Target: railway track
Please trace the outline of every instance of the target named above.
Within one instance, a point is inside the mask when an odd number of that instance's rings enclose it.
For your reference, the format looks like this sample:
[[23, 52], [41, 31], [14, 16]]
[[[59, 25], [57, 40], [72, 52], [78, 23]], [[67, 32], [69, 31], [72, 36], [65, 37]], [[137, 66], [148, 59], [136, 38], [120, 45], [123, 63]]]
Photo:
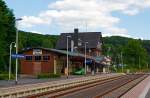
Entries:
[[90, 83], [86, 83], [83, 85], [73, 86], [75, 87], [70, 87], [63, 89], [57, 90], [52, 92], [48, 92], [36, 95], [30, 96], [27, 97], [30, 98], [111, 98], [119, 98], [124, 94], [130, 89], [140, 82], [141, 81], [147, 77], [147, 75], [137, 74], [135, 75], [126, 75], [112, 78], [108, 79], [101, 80]]
[[122, 98], [120, 97], [124, 95], [124, 94], [135, 86], [147, 77], [147, 75], [132, 75], [134, 76], [129, 76], [129, 77], [122, 79], [124, 80], [120, 80], [116, 82], [114, 82], [113, 86], [111, 83], [110, 86], [111, 84], [110, 88], [105, 89], [102, 93], [95, 96], [94, 98]]
[[93, 87], [100, 84], [98, 83], [101, 82], [101, 84], [106, 83], [106, 82], [111, 81], [115, 79], [120, 79], [125, 75], [121, 75], [117, 76], [109, 78], [103, 79], [98, 79], [97, 81], [82, 83], [78, 85], [76, 83], [74, 87], [73, 85], [71, 86], [68, 85], [68, 88], [67, 86], [64, 88], [48, 92], [43, 93], [30, 96], [24, 98], [38, 98], [36, 97], [40, 98], [44, 98], [42, 97], [46, 98], [50, 97], [54, 98], [62, 96], [66, 94], [70, 93], [84, 89], [91, 87]]
[[45, 92], [51, 92], [64, 89], [70, 88], [80, 85], [91, 83], [102, 80], [104, 80], [120, 76], [124, 75], [126, 74], [117, 73], [119, 74], [112, 74], [98, 75], [82, 77], [80, 78], [68, 79], [57, 81], [52, 81], [40, 83], [32, 84], [23, 85], [19, 85], [12, 87], [0, 88], [0, 98], [28, 98], [28, 96], [36, 95], [41, 94], [45, 94]]
[[107, 98], [111, 98], [109, 97], [114, 98], [120, 98], [126, 93], [134, 87], [139, 83], [144, 80], [147, 76], [148, 75], [144, 75], [134, 80], [131, 80], [130, 82], [130, 79], [128, 83], [125, 83], [125, 85], [123, 85], [119, 87], [119, 86], [115, 88], [117, 89], [111, 90], [110, 91], [106, 93], [101, 96], [98, 97]]

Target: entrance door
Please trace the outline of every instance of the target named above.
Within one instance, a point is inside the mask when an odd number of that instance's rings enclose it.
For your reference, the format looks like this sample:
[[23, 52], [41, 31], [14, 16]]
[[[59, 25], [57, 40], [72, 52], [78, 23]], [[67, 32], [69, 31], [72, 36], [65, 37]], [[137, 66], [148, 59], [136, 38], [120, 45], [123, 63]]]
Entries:
[[38, 74], [41, 73], [41, 62], [34, 62], [33, 67], [33, 72], [34, 74]]

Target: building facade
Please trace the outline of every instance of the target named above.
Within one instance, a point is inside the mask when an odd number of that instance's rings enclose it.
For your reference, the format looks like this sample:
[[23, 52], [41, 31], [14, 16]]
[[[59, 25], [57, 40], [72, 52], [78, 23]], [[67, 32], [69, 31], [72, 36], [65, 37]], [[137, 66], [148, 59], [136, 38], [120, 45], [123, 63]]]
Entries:
[[[66, 67], [66, 56], [67, 52], [63, 50], [52, 49], [44, 48], [29, 48], [31, 49], [26, 49], [23, 51], [23, 55], [25, 55], [25, 58], [23, 59], [21, 59], [21, 74], [26, 75], [37, 75], [43, 73], [49, 73], [60, 74], [64, 74], [64, 71]], [[72, 73], [77, 66], [79, 67], [83, 67], [84, 61], [84, 56], [83, 54], [68, 52], [69, 58], [69, 73]]]
[[102, 54], [102, 46], [103, 42], [102, 40], [102, 36], [101, 32], [79, 32], [79, 30], [78, 29], [74, 29], [74, 33], [63, 33], [61, 34], [59, 39], [56, 45], [56, 49], [63, 50], [67, 50], [67, 36], [70, 36], [68, 43], [68, 47], [70, 51], [75, 52], [81, 53], [84, 54], [85, 52], [85, 43], [86, 45], [87, 55], [94, 56], [101, 56]]
[[35, 75], [41, 73], [53, 73], [54, 71], [54, 63], [55, 55], [52, 53], [48, 51], [43, 49], [38, 48], [36, 49], [29, 49], [24, 51], [23, 53], [25, 56], [25, 58], [21, 60], [21, 74], [27, 74], [31, 75], [31, 74]]

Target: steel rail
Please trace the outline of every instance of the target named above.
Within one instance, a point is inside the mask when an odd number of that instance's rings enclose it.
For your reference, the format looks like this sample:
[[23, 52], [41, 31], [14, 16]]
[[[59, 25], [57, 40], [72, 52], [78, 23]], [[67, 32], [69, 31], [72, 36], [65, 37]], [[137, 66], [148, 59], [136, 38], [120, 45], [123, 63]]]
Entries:
[[123, 93], [118, 96], [118, 98], [120, 98], [129, 91], [133, 88], [140, 83], [146, 78], [149, 76], [147, 74], [144, 78], [143, 76], [143, 79], [140, 80], [127, 90], [123, 92]]
[[[111, 88], [101, 94], [94, 97], [95, 98], [103, 98], [103, 96], [105, 96], [113, 91], [114, 91], [125, 85], [126, 85], [131, 82], [134, 81], [139, 78], [143, 76], [144, 75], [139, 76], [136, 76], [132, 79], [128, 78], [130, 79], [126, 79], [128, 80], [123, 83], [119, 85], [119, 84], [114, 86], [113, 84], [114, 87], [109, 87]], [[122, 94], [116, 98], [119, 98], [124, 94], [128, 91], [124, 92], [122, 92]], [[144, 79], [145, 79], [145, 78], [144, 77]]]
[[[59, 91], [51, 93], [50, 92], [48, 96], [48, 93], [46, 96], [46, 93], [44, 97], [44, 95], [42, 96], [35, 96], [39, 98], [44, 98], [42, 97], [47, 98], [55, 98], [59, 97], [60, 98], [64, 96], [67, 96], [69, 94], [76, 93], [77, 95], [76, 91], [77, 92], [81, 90], [94, 88], [94, 85], [96, 87], [98, 85], [102, 86], [103, 84], [103, 86], [109, 83], [108, 82], [112, 83], [110, 82], [115, 81], [116, 81], [122, 80], [120, 81], [126, 80], [126, 82], [122, 84], [121, 85], [120, 87], [124, 85], [123, 84], [125, 85], [128, 81], [129, 84], [129, 82], [139, 78], [140, 77], [144, 75], [135, 75], [129, 76], [131, 75], [126, 75], [126, 77], [125, 75], [123, 79], [123, 77], [117, 79], [119, 80], [116, 79], [113, 79], [109, 81], [110, 80], [108, 80], [101, 82], [97, 82], [93, 84], [89, 84], [85, 86], [78, 87], [74, 88], [68, 88], [68, 90], [64, 91], [66, 90], [63, 90], [59, 92]], [[101, 98], [101, 96], [96, 96], [97, 98]], [[64, 97], [66, 98], [70, 98], [72, 96], [68, 97]], [[31, 98], [35, 98], [36, 97], [31, 97]], [[112, 88], [114, 88], [113, 86]], [[102, 92], [103, 94], [103, 91]]]
[[50, 91], [54, 91], [59, 89], [71, 87], [76, 86], [82, 84], [84, 84], [96, 81], [110, 78], [115, 77], [122, 76], [122, 74], [114, 74], [114, 75], [98, 76], [89, 76], [84, 78], [70, 79], [54, 82], [47, 82], [34, 84], [26, 85], [22, 85], [14, 87], [2, 88], [0, 88], [0, 98], [15, 98], [24, 97], [32, 95], [35, 95], [40, 93], [44, 93]]
[[81, 90], [96, 86], [97, 85], [104, 84], [108, 82], [121, 79], [122, 78], [127, 76], [126, 75], [120, 76], [107, 79], [96, 81], [92, 82], [79, 85], [73, 87], [69, 87], [64, 89], [60, 89], [56, 91], [51, 92], [43, 93], [36, 95], [34, 95], [26, 98], [34, 98], [42, 96], [40, 97], [43, 98], [41, 97], [49, 98], [53, 98], [60, 97], [67, 94], [75, 92]]

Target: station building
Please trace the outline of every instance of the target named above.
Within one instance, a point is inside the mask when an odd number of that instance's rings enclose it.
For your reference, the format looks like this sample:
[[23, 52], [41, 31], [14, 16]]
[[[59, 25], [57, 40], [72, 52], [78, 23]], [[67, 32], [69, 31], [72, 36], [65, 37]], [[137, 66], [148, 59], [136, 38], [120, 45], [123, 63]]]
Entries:
[[[90, 72], [92, 71], [97, 72], [102, 72], [104, 68], [108, 67], [106, 65], [110, 62], [105, 62], [109, 60], [106, 57], [102, 56], [102, 46], [103, 42], [102, 41], [102, 37], [101, 32], [79, 32], [77, 28], [76, 30], [75, 28], [74, 33], [63, 33], [61, 34], [56, 46], [56, 49], [40, 48], [29, 48], [24, 50], [23, 53], [25, 56], [25, 58], [21, 60], [21, 74], [30, 75], [36, 75], [42, 73], [52, 73], [56, 74], [59, 73], [63, 74], [67, 64], [66, 62], [67, 48], [67, 36], [71, 36], [70, 37], [68, 40], [68, 45], [69, 53], [68, 51], [69, 59], [69, 72], [70, 74], [75, 70], [79, 68], [84, 68], [85, 62], [85, 50], [86, 48], [87, 68], [87, 72], [91, 73]], [[86, 47], [85, 49], [85, 42], [87, 42]]]

